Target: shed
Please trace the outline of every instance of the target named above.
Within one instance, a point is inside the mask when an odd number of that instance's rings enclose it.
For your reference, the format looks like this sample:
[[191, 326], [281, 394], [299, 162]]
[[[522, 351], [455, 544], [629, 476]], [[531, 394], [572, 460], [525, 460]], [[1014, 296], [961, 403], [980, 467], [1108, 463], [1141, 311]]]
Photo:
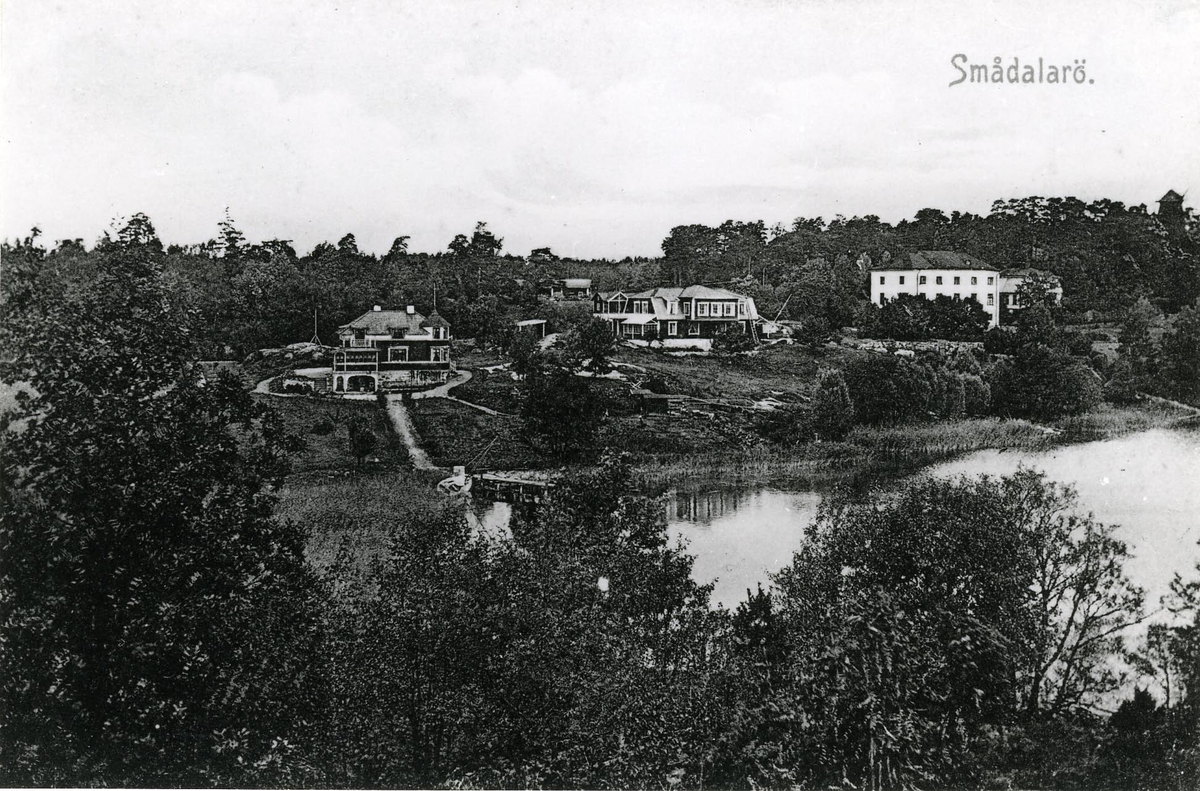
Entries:
[[537, 337], [542, 338], [546, 337], [546, 330], [547, 320], [543, 319], [526, 319], [528, 320], [517, 321], [515, 325], [519, 331], [531, 333]]

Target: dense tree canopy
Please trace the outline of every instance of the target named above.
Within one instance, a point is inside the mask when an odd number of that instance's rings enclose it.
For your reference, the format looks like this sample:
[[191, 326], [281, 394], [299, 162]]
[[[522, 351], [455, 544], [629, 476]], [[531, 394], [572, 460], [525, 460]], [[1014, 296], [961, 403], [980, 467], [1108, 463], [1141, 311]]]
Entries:
[[307, 743], [320, 705], [320, 686], [309, 674], [319, 596], [296, 530], [270, 522], [274, 486], [279, 483], [289, 445], [278, 424], [232, 380], [202, 382], [189, 365], [189, 340], [161, 282], [164, 253], [150, 222], [138, 214], [96, 249], [101, 262], [90, 288], [68, 292], [37, 274], [45, 254], [32, 238], [5, 252], [1, 382], [20, 396], [0, 420], [0, 472], [4, 506], [0, 511], [0, 629], [0, 664], [4, 665], [0, 758], [6, 780], [20, 784], [237, 784], [308, 782], [293, 754]]

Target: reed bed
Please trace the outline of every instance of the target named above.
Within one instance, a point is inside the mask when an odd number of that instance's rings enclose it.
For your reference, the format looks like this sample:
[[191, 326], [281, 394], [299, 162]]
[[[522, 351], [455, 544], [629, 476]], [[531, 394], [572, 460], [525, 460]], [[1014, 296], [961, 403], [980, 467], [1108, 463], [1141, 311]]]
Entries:
[[726, 454], [710, 453], [673, 458], [657, 459], [638, 468], [638, 480], [646, 486], [667, 486], [687, 480], [787, 480], [822, 487], [881, 473], [902, 473], [975, 451], [998, 448], [1036, 451], [1048, 448], [1061, 441], [1066, 434], [1022, 420], [977, 418], [951, 422], [884, 427], [856, 427], [843, 442], [813, 442], [793, 448], [759, 448]]
[[1089, 441], [1109, 438], [1131, 433], [1159, 428], [1167, 428], [1179, 425], [1200, 425], [1195, 412], [1153, 402], [1130, 406], [1118, 406], [1105, 404], [1086, 414], [1062, 419], [1056, 425], [1070, 441]]
[[390, 473], [310, 476], [295, 476], [281, 491], [275, 514], [276, 519], [293, 521], [306, 532], [306, 559], [321, 574], [334, 563], [343, 545], [359, 570], [365, 571], [387, 551], [392, 531], [416, 519], [425, 519], [448, 505], [434, 490], [440, 474], [407, 473]]

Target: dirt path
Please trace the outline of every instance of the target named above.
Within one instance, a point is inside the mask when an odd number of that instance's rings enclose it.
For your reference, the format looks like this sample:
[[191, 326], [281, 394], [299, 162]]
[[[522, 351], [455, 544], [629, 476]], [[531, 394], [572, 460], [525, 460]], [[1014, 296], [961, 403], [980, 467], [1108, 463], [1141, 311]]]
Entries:
[[1184, 403], [1179, 402], [1162, 397], [1152, 395], [1145, 393], [1139, 392], [1139, 395], [1152, 402], [1170, 406], [1190, 413], [1193, 418], [1200, 417], [1200, 408]]
[[388, 396], [388, 403], [387, 412], [398, 435], [405, 444], [415, 469], [422, 470], [428, 470], [437, 469], [423, 449], [417, 443], [415, 435], [410, 418], [400, 395]]
[[465, 369], [457, 369], [454, 373], [450, 380], [443, 384], [428, 390], [416, 392], [411, 395], [414, 400], [428, 398], [449, 397], [449, 391], [471, 380], [473, 374], [471, 370]]

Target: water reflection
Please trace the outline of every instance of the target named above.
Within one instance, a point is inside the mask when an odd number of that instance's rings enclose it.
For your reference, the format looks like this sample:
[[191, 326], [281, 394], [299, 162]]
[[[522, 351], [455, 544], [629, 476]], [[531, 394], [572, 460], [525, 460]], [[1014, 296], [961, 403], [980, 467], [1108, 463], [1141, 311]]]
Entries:
[[736, 514], [740, 507], [744, 507], [752, 500], [757, 500], [755, 492], [739, 489], [722, 489], [705, 491], [672, 491], [667, 493], [667, 518], [669, 523], [680, 522], [707, 524], [715, 520]]
[[761, 582], [765, 587], [770, 575], [789, 564], [804, 535], [804, 529], [815, 516], [822, 495], [815, 492], [791, 492], [765, 487], [754, 489], [711, 488], [674, 492], [668, 496], [668, 528], [672, 537], [681, 536], [687, 542], [688, 552], [694, 556], [693, 578], [702, 583], [715, 582], [712, 601], [733, 607]]
[[[1040, 453], [983, 451], [931, 468], [922, 474], [944, 476], [1013, 473], [1021, 464], [1045, 471], [1051, 479], [1076, 486], [1081, 510], [1090, 511], [1102, 522], [1121, 525], [1118, 534], [1127, 543], [1133, 556], [1126, 569], [1135, 583], [1146, 589], [1148, 607], [1153, 610], [1176, 572], [1191, 576], [1200, 551], [1200, 430], [1154, 430], [1112, 440], [1063, 447]], [[715, 582], [712, 600], [734, 608], [759, 583], [768, 584], [770, 575], [789, 564], [817, 510], [823, 494], [798, 484], [770, 486], [744, 484], [735, 486], [712, 485], [678, 489], [667, 494], [665, 514], [671, 536], [684, 538], [694, 559], [693, 576], [700, 583]], [[492, 535], [503, 535], [509, 519], [509, 505], [496, 504], [482, 509], [477, 517], [479, 528]], [[902, 485], [904, 477], [880, 482]]]

